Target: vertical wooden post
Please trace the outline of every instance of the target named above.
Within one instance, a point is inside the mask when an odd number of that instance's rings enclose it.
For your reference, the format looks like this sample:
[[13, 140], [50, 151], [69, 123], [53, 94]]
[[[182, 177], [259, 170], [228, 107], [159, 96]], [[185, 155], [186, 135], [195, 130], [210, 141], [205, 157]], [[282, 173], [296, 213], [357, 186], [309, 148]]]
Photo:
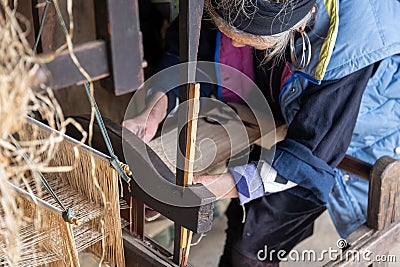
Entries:
[[[400, 164], [394, 158], [388, 157], [381, 157], [374, 165], [371, 172], [371, 177], [369, 187], [368, 205], [367, 224], [369, 227], [375, 230], [382, 230], [389, 227], [391, 224], [400, 220], [400, 214], [397, 212], [400, 208], [400, 203], [395, 199], [398, 199], [400, 192], [400, 184], [399, 180], [400, 174]], [[381, 263], [377, 262], [368, 266], [377, 267], [388, 266], [388, 263], [384, 262]], [[386, 255], [388, 255], [390, 247], [387, 247]], [[383, 242], [381, 246], [386, 246]]]
[[400, 185], [399, 181], [400, 173], [400, 166], [394, 158], [388, 157], [381, 157], [374, 165], [371, 174], [369, 189], [368, 205], [367, 224], [369, 227], [375, 230], [381, 230], [387, 227], [392, 223], [400, 220], [400, 215], [395, 211], [400, 208], [400, 204], [396, 200], [400, 193], [399, 187]]
[[143, 56], [142, 40], [139, 22], [139, 9], [137, 0], [94, 0], [94, 7], [96, 11], [96, 26], [97, 38], [106, 40], [108, 45], [110, 68], [112, 77], [102, 80], [102, 86], [106, 88], [114, 90], [114, 95], [119, 96], [137, 90], [144, 81], [144, 73], [142, 68]]
[[[31, 0], [33, 1], [19, 1], [17, 4], [17, 11], [23, 15], [28, 21], [30, 24], [30, 31], [27, 36], [27, 40], [29, 43], [31, 48], [34, 45], [39, 27], [39, 22], [38, 9], [34, 6], [36, 6], [37, 2], [36, 0]], [[11, 6], [13, 3], [13, 1], [10, 1]]]
[[[184, 175], [184, 179], [183, 186], [189, 185], [193, 183], [193, 165], [195, 157], [195, 148], [197, 128], [197, 122], [199, 110], [200, 84], [190, 84], [189, 88], [188, 111], [188, 117], [186, 145]], [[186, 266], [189, 254], [191, 241], [192, 237], [192, 232], [187, 229], [183, 227], [180, 227], [180, 257], [179, 255], [180, 263], [179, 261], [180, 266]]]
[[[182, 63], [186, 62], [196, 62], [200, 35], [201, 20], [204, 6], [204, 0], [179, 0], [179, 39], [180, 59]], [[190, 158], [187, 147], [191, 143], [190, 140], [196, 135], [189, 131], [188, 126], [191, 121], [191, 116], [188, 109], [184, 110], [181, 109], [178, 115], [178, 138], [176, 180], [176, 184], [183, 186], [188, 182], [188, 169], [187, 160]], [[191, 233], [186, 232], [181, 226], [175, 223], [174, 252], [174, 262], [182, 266], [186, 266], [189, 250], [191, 237]], [[191, 91], [196, 90], [196, 86], [187, 83], [195, 82], [196, 64], [194, 63], [180, 69], [180, 78], [183, 85], [179, 87], [179, 102], [183, 103], [191, 97]]]
[[145, 217], [144, 219], [145, 210], [144, 203], [137, 198], [136, 199], [133, 195], [133, 233], [137, 236], [143, 240], [144, 236], [144, 225]]

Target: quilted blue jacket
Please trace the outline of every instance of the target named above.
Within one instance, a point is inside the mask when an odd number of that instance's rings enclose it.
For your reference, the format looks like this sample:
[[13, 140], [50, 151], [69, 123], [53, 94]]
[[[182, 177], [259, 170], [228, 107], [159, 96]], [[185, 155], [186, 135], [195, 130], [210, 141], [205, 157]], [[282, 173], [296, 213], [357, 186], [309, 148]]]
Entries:
[[[356, 125], [347, 154], [368, 162], [373, 163], [384, 154], [400, 159], [400, 54], [400, 9], [400, 1], [396, 0], [317, 0], [318, 9], [316, 26], [309, 34], [312, 43], [313, 55], [310, 65], [305, 70], [299, 71], [292, 66], [293, 75], [283, 87], [280, 97], [280, 103], [286, 122], [290, 123], [299, 108], [299, 97], [310, 82], [318, 84], [323, 80], [332, 80], [341, 78], [374, 63], [381, 61], [378, 68], [367, 84]], [[368, 190], [368, 182], [358, 177], [335, 169], [335, 183], [329, 197], [327, 206], [333, 221], [340, 235], [344, 238], [366, 221]]]

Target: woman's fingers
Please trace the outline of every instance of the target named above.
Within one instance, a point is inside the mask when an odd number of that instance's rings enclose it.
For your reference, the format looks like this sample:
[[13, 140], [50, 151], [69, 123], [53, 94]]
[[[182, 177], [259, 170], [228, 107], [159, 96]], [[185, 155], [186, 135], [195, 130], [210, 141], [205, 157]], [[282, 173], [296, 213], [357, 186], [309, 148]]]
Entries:
[[135, 118], [133, 119], [131, 119], [123, 121], [122, 125], [134, 134], [138, 136], [139, 136], [141, 129], [141, 123], [136, 120], [138, 119]]
[[194, 176], [193, 181], [193, 183], [201, 183], [217, 197], [217, 199], [226, 198], [234, 198], [238, 197], [238, 194], [236, 188], [235, 182], [231, 174], [229, 173], [226, 173], [222, 174], [216, 175]]
[[153, 139], [157, 131], [158, 125], [158, 121], [154, 119], [150, 116], [142, 116], [140, 115], [132, 119], [126, 120], [122, 123], [122, 125], [140, 138], [145, 142], [148, 143], [149, 141]]

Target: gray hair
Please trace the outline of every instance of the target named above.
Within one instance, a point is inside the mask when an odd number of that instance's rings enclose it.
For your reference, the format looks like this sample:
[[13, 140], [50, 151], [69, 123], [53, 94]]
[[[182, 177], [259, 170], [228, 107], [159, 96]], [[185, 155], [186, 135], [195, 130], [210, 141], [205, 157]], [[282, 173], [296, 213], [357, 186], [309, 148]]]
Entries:
[[[290, 36], [292, 34], [303, 25], [307, 25], [313, 17], [313, 11], [311, 11], [302, 19], [289, 30], [273, 35], [256, 35], [245, 32], [233, 26], [233, 22], [235, 18], [230, 18], [230, 21], [224, 20], [215, 10], [212, 6], [210, 0], [205, 0], [205, 6], [207, 11], [211, 18], [219, 29], [224, 32], [230, 32], [247, 38], [251, 38], [270, 47], [265, 51], [265, 55], [262, 63], [266, 63], [276, 57], [283, 57], [286, 47], [289, 42]], [[253, 14], [246, 14], [245, 5], [254, 5], [253, 1], [239, 0], [221, 0], [218, 6], [221, 10], [236, 10], [247, 16], [250, 20]], [[266, 0], [264, 1], [280, 2], [272, 0]], [[281, 2], [287, 2], [291, 0], [284, 0]]]

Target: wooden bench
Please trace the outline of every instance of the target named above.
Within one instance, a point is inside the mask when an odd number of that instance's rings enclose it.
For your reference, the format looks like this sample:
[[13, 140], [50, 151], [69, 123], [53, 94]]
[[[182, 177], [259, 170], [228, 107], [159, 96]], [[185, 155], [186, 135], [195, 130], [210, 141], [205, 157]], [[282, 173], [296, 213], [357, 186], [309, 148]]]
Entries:
[[388, 266], [389, 260], [385, 262], [373, 262], [368, 259], [373, 259], [377, 255], [388, 255], [390, 249], [400, 242], [400, 225], [399, 221], [400, 215], [400, 206], [398, 198], [399, 194], [400, 179], [400, 161], [390, 157], [384, 156], [375, 162], [373, 166], [356, 159], [347, 156], [340, 166], [344, 170], [369, 180], [369, 189], [367, 219], [367, 223], [359, 228], [346, 239], [348, 246], [342, 251], [342, 255], [335, 261], [332, 261], [323, 266], [331, 267], [348, 266], [369, 266], [373, 267], [380, 266]]
[[[400, 203], [397, 199], [400, 192], [400, 161], [391, 157], [385, 156], [379, 159], [372, 165], [350, 156], [346, 155], [342, 162], [339, 164], [338, 168], [358, 176], [369, 181], [368, 205], [367, 216], [367, 222], [356, 230], [346, 239], [347, 245], [340, 256], [334, 261], [330, 262], [323, 266], [329, 267], [350, 266], [369, 266], [373, 267], [380, 266], [388, 266], [388, 262], [372, 262], [362, 257], [363, 253], [373, 252], [371, 259], [375, 255], [388, 255], [390, 249], [400, 242]], [[276, 130], [277, 141], [281, 140], [286, 136], [287, 126], [282, 124]]]

